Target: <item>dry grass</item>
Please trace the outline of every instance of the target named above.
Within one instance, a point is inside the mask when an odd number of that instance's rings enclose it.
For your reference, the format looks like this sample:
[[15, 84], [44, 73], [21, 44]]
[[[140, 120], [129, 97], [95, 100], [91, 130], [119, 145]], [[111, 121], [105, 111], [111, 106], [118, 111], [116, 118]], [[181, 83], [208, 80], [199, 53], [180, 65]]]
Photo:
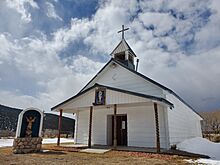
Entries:
[[176, 164], [180, 165], [189, 164], [182, 159], [186, 159], [183, 157], [172, 155], [166, 155], [154, 154], [133, 152], [111, 151], [107, 153], [103, 154], [96, 154], [80, 153], [75, 150], [63, 151], [59, 151], [55, 148], [49, 145], [45, 145], [42, 149], [49, 149], [49, 151], [43, 153], [21, 154], [14, 154], [11, 152], [11, 148], [0, 148], [0, 164], [3, 165], [9, 165], [7, 164], [13, 165], [24, 164], [31, 165], [40, 164], [42, 165], [47, 164], [52, 165], [56, 165], [63, 164], [61, 165], [80, 164], [90, 164], [92, 165], [111, 164], [130, 165], [128, 164], [147, 165], [156, 165], [169, 164], [171, 165]]

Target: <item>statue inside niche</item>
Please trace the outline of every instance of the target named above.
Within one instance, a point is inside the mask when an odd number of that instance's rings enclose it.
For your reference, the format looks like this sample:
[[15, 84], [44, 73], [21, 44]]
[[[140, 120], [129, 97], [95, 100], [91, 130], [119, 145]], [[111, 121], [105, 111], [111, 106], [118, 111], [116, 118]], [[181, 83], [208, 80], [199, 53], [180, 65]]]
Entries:
[[31, 117], [26, 117], [26, 122], [27, 120], [28, 126], [27, 124], [26, 135], [24, 136], [28, 137], [32, 137], [32, 125], [35, 121], [36, 117], [35, 117], [29, 116]]

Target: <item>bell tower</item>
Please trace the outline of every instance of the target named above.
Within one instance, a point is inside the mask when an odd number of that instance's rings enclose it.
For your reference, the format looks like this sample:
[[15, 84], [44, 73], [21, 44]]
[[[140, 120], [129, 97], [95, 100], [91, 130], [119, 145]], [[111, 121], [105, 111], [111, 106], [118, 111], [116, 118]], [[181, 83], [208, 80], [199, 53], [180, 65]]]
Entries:
[[124, 32], [130, 28], [124, 28], [124, 25], [122, 25], [122, 30], [118, 31], [118, 33], [122, 33], [122, 40], [120, 42], [112, 52], [111, 54], [115, 60], [116, 60], [122, 63], [128, 67], [129, 68], [135, 70], [134, 59], [136, 56], [135, 54], [128, 44], [124, 38]]

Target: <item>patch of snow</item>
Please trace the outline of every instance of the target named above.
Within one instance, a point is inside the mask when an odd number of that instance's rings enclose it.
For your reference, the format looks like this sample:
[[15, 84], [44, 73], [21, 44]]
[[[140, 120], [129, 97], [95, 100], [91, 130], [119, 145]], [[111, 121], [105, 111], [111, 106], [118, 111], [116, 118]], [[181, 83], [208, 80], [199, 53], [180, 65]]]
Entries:
[[[43, 139], [43, 142], [42, 143], [44, 144], [57, 143], [57, 138], [47, 138]], [[74, 139], [70, 138], [60, 138], [60, 143], [67, 143], [74, 142]]]
[[[13, 145], [13, 140], [15, 139], [0, 139], [0, 147], [12, 147]], [[57, 143], [57, 138], [46, 138], [45, 140], [44, 138], [42, 143], [44, 144]], [[70, 138], [61, 138], [60, 141], [60, 143], [65, 143], [74, 142], [74, 139]]]
[[[207, 155], [213, 159], [216, 160], [220, 160], [220, 143], [215, 143], [208, 140], [204, 138], [198, 137], [190, 139], [189, 139], [182, 142], [176, 145], [179, 150], [187, 151], [188, 152], [200, 154]], [[200, 160], [210, 160], [208, 159], [197, 159]], [[220, 164], [220, 161], [218, 161], [219, 162]]]
[[8, 147], [13, 145], [13, 140], [15, 139], [0, 139], [0, 147]]
[[211, 159], [199, 159], [195, 160], [189, 159], [190, 160], [185, 160], [188, 162], [194, 164], [199, 164], [214, 165], [220, 165], [220, 161]]

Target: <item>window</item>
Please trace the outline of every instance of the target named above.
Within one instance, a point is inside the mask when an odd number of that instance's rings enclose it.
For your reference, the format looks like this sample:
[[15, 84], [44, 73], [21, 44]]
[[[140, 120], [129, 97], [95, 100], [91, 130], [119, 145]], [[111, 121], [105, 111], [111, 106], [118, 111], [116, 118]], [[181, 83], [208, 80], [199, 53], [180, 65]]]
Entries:
[[133, 56], [129, 55], [129, 59], [128, 59], [133, 65], [134, 61]]
[[120, 61], [124, 61], [125, 59], [125, 53], [123, 52], [121, 53], [115, 54], [115, 59], [116, 59]]

